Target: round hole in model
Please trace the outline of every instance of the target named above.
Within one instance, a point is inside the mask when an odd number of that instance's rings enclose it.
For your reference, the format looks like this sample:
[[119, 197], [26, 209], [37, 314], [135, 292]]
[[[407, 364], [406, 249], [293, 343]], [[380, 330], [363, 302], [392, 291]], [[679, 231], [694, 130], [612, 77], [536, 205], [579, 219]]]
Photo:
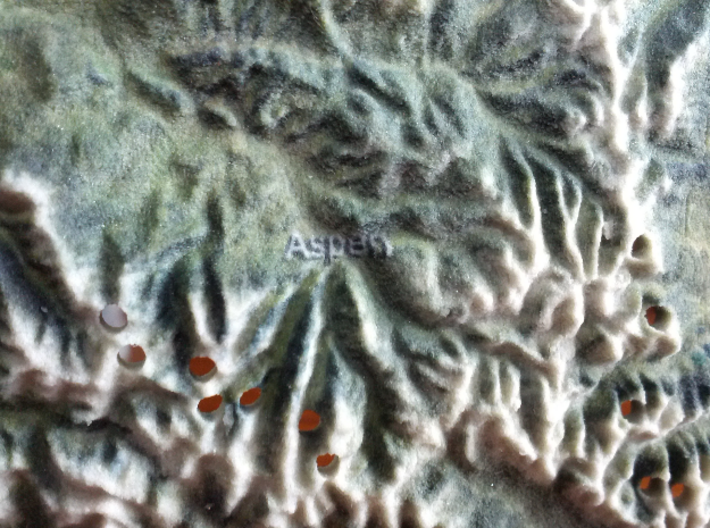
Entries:
[[638, 481], [638, 486], [639, 490], [643, 491], [647, 495], [653, 497], [657, 497], [662, 495], [664, 488], [668, 485], [666, 481], [658, 477], [645, 476]]
[[221, 395], [215, 395], [213, 396], [207, 397], [200, 400], [198, 404], [198, 410], [203, 413], [210, 413], [216, 411], [221, 406], [223, 399]]
[[250, 406], [256, 403], [259, 399], [261, 397], [262, 389], [258, 387], [254, 387], [246, 391], [241, 395], [240, 400], [240, 404], [243, 406]]
[[209, 357], [199, 356], [201, 357], [193, 357], [190, 361], [189, 365], [189, 369], [192, 375], [199, 378], [206, 376], [213, 371], [217, 364]]
[[631, 414], [632, 410], [632, 402], [631, 400], [627, 400], [621, 403], [621, 411], [623, 416], [625, 417]]
[[648, 256], [651, 252], [652, 246], [650, 239], [645, 235], [641, 235], [635, 239], [632, 245], [631, 252], [632, 257], [638, 259], [644, 258]]
[[0, 209], [10, 214], [15, 214], [28, 213], [34, 211], [35, 207], [34, 204], [29, 196], [23, 193], [8, 190], [4, 189], [0, 189]]
[[308, 409], [303, 412], [298, 425], [299, 431], [306, 432], [315, 430], [320, 424], [321, 419], [319, 414], [312, 410]]
[[122, 329], [126, 326], [128, 321], [126, 313], [116, 304], [109, 304], [100, 312], [100, 319], [102, 323], [111, 329], [116, 330]]
[[644, 407], [643, 403], [637, 400], [624, 400], [620, 405], [620, 409], [623, 417], [627, 419], [631, 419], [638, 418], [642, 412]]
[[317, 456], [316, 461], [317, 467], [322, 469], [328, 467], [333, 463], [336, 458], [336, 455], [330, 453], [327, 453]]
[[651, 306], [646, 309], [645, 316], [647, 321], [650, 326], [658, 330], [665, 330], [669, 326], [672, 317], [670, 311], [660, 306]]
[[673, 498], [679, 498], [684, 493], [685, 489], [685, 485], [682, 483], [676, 483], [671, 485], [671, 494]]
[[117, 354], [119, 361], [127, 366], [138, 366], [142, 365], [146, 358], [145, 350], [140, 346], [131, 344], [132, 345], [126, 345], [120, 348]]

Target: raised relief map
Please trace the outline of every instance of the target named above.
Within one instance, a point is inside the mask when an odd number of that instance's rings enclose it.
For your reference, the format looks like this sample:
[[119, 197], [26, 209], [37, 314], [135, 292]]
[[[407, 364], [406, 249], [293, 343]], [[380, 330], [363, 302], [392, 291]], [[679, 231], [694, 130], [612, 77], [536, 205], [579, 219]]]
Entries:
[[703, 528], [710, 523], [710, 38], [710, 1], [688, 0], [0, 0], [0, 528]]

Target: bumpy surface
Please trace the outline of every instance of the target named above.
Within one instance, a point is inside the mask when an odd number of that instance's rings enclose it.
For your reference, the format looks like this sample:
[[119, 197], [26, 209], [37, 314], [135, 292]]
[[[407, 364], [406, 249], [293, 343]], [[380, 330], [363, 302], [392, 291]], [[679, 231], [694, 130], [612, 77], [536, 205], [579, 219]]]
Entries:
[[710, 187], [708, 183], [708, 1], [536, 0], [0, 0], [0, 483], [0, 527], [242, 527], [475, 528], [534, 527], [703, 527], [710, 521], [710, 353], [708, 329], [710, 282]]

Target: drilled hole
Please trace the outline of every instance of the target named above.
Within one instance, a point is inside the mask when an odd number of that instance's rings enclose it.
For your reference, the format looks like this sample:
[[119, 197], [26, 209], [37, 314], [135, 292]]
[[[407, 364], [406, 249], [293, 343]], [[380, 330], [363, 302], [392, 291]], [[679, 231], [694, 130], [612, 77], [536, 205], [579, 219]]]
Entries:
[[649, 307], [646, 311], [646, 318], [648, 322], [649, 325], [654, 326], [656, 322], [657, 314], [656, 307]]
[[631, 252], [632, 257], [639, 259], [647, 257], [651, 252], [652, 247], [650, 239], [646, 235], [641, 235], [633, 241]]
[[644, 491], [649, 489], [651, 484], [652, 478], [649, 476], [647, 476], [642, 478], [639, 482], [639, 489]]
[[623, 416], [625, 417], [630, 415], [632, 411], [632, 402], [631, 400], [627, 400], [621, 403], [621, 411]]
[[100, 313], [100, 321], [109, 328], [115, 330], [119, 330], [125, 327], [128, 321], [126, 313], [116, 304], [107, 305]]
[[639, 482], [639, 489], [648, 495], [651, 496], [657, 497], [662, 495], [667, 486], [667, 482], [658, 477], [644, 476]]
[[635, 421], [642, 417], [644, 407], [643, 403], [637, 400], [626, 400], [621, 403], [620, 408], [623, 417], [630, 421]]
[[0, 210], [12, 214], [18, 214], [34, 211], [34, 205], [30, 197], [25, 194], [7, 190], [0, 190]]
[[216, 395], [204, 398], [198, 403], [198, 410], [203, 413], [210, 413], [216, 411], [221, 406], [223, 399], [221, 395]]
[[202, 377], [207, 375], [212, 372], [216, 365], [212, 359], [208, 357], [195, 357], [190, 360], [189, 369], [192, 375], [196, 377]]
[[305, 410], [302, 414], [299, 423], [299, 431], [306, 432], [314, 430], [319, 426], [321, 419], [319, 414], [312, 410]]
[[668, 310], [659, 306], [651, 306], [646, 309], [645, 317], [650, 326], [661, 331], [667, 329], [670, 324], [672, 316]]
[[330, 466], [334, 461], [336, 459], [336, 455], [328, 453], [320, 455], [316, 458], [317, 468], [326, 468]]
[[131, 344], [132, 345], [126, 345], [120, 348], [117, 354], [119, 362], [127, 366], [136, 367], [142, 365], [146, 358], [145, 350], [140, 346]]
[[679, 498], [684, 494], [685, 490], [685, 485], [682, 483], [676, 483], [671, 486], [671, 494], [674, 499]]
[[240, 400], [240, 404], [243, 406], [249, 406], [255, 404], [259, 399], [261, 397], [262, 389], [258, 387], [254, 387], [246, 391], [241, 395]]
[[677, 509], [684, 510], [688, 510], [693, 509], [698, 497], [696, 490], [693, 487], [682, 484], [684, 483], [676, 482], [671, 487], [671, 495]]

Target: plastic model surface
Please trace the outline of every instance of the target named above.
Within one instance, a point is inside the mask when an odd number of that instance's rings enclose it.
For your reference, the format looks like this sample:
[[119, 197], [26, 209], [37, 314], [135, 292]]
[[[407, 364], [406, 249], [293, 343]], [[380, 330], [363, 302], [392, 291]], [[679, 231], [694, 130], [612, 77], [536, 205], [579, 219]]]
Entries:
[[0, 1], [0, 527], [65, 528], [331, 527], [335, 528], [702, 527], [710, 523], [710, 337], [708, 333], [710, 274], [708, 2], [592, 0], [148, 0]]

